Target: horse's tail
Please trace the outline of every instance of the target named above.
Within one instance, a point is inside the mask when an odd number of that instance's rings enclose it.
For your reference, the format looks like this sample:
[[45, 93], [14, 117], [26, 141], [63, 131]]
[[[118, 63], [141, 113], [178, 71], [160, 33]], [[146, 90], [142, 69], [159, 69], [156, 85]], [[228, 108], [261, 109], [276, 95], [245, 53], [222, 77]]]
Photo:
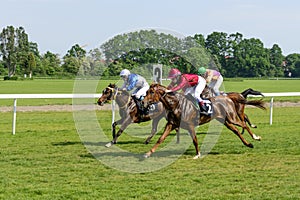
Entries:
[[251, 88], [249, 88], [245, 90], [246, 91], [241, 92], [241, 95], [245, 98], [247, 98], [248, 95], [259, 95], [263, 97], [265, 96], [259, 91], [254, 90]]
[[247, 100], [243, 98], [239, 98], [234, 100], [237, 102], [245, 105], [249, 105], [257, 107], [261, 109], [266, 110], [265, 104], [263, 100], [259, 99], [261, 100]]

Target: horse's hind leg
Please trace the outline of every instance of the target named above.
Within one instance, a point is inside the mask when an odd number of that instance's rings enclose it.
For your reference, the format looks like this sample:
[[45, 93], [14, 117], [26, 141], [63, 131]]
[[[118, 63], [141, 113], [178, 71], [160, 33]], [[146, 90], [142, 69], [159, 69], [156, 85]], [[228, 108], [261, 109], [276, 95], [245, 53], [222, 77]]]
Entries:
[[180, 128], [175, 128], [177, 139], [176, 143], [179, 144], [180, 142]]
[[251, 137], [255, 140], [256, 140], [260, 141], [261, 139], [261, 137], [256, 135], [257, 134], [252, 133], [252, 132], [248, 126], [246, 124], [245, 128]]
[[239, 131], [235, 126], [234, 124], [230, 123], [227, 121], [225, 121], [224, 125], [233, 132], [240, 138], [244, 145], [250, 148], [251, 148], [255, 147], [250, 143], [247, 142], [243, 137]]
[[194, 146], [196, 151], [196, 156], [192, 159], [196, 159], [200, 158], [200, 152], [199, 150], [197, 136], [195, 131], [195, 127], [189, 127], [189, 131], [188, 129], [190, 135], [192, 138]]
[[245, 113], [245, 120], [249, 125], [250, 126], [253, 128], [257, 128], [257, 126], [256, 125], [251, 123], [249, 118]]

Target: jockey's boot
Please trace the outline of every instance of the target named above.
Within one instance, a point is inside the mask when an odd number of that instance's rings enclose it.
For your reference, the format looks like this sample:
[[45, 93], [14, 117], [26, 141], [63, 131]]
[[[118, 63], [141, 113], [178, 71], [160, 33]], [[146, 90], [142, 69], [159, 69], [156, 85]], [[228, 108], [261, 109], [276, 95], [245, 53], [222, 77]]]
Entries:
[[201, 101], [199, 102], [200, 110], [200, 114], [203, 114], [209, 116], [208, 112], [208, 108], [203, 101]]
[[145, 114], [145, 109], [142, 102], [141, 98], [139, 99], [137, 99], [134, 95], [133, 99], [134, 98], [136, 105], [137, 106], [140, 118], [141, 119], [143, 119]]

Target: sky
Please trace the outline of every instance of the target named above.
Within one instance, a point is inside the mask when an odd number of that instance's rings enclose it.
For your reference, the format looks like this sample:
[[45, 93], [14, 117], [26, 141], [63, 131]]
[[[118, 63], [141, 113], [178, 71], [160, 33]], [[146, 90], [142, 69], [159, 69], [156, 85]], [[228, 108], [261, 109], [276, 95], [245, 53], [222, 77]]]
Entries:
[[192, 36], [196, 34], [202, 34], [206, 37], [215, 31], [229, 34], [238, 32], [243, 34], [243, 38], [258, 38], [263, 42], [266, 48], [271, 48], [274, 44], [278, 44], [281, 48], [284, 55], [295, 53], [300, 53], [300, 1], [296, 0], [187, 0], [152, 0], [150, 1], [142, 0], [32, 0], [0, 0], [0, 26], [1, 30], [6, 27], [11, 25], [15, 27], [23, 27], [28, 35], [31, 42], [36, 42], [41, 53], [45, 53], [48, 51], [59, 54], [63, 56], [73, 45], [78, 44], [87, 50], [98, 48], [104, 43], [116, 35], [132, 31], [137, 31], [143, 29], [154, 29], [161, 30], [182, 36]]

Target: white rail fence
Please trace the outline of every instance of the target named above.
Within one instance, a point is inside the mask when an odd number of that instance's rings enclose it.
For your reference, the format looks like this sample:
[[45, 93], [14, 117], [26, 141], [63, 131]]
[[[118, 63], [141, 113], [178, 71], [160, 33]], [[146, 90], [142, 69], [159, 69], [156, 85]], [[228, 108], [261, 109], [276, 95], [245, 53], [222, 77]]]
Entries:
[[[98, 98], [102, 95], [100, 94], [0, 94], [0, 99], [14, 99], [13, 112], [12, 133], [14, 135], [16, 131], [16, 123], [17, 103], [17, 99], [61, 99], [88, 98]], [[273, 121], [273, 107], [274, 97], [295, 96], [300, 96], [300, 92], [286, 92], [284, 93], [264, 93], [262, 94], [266, 97], [271, 97], [270, 106], [270, 125], [272, 125]]]

